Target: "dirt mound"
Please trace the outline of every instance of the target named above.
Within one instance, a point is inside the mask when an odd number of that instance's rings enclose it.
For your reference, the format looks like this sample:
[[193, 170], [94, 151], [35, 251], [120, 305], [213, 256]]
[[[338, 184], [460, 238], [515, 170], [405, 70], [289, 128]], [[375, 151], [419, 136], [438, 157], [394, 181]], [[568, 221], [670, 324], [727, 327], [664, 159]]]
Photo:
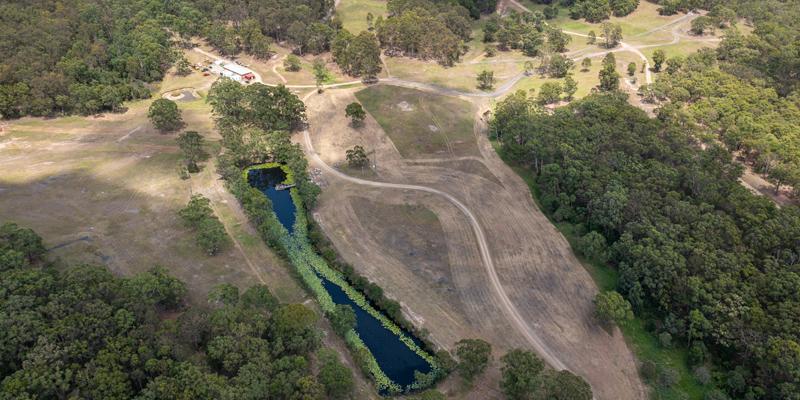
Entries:
[[192, 101], [197, 99], [200, 97], [195, 88], [184, 88], [163, 93], [161, 97], [174, 101]]

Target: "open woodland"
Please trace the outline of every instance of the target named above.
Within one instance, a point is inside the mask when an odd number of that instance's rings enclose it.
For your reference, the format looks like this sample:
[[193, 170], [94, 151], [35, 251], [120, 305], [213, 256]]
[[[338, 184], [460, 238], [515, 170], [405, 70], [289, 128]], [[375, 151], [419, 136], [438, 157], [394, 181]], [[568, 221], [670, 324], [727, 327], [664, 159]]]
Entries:
[[[800, 399], [800, 2], [793, 0], [228, 0], [123, 1], [119, 0], [11, 1], [0, 6], [0, 399], [359, 399], [398, 395], [415, 399]], [[323, 290], [320, 275], [338, 283], [359, 310], [371, 313], [431, 367], [405, 388], [393, 383], [359, 335], [353, 307], [335, 304]], [[269, 198], [242, 179], [254, 165], [281, 166], [298, 215], [295, 229], [282, 228]], [[236, 63], [254, 75], [246, 85], [216, 76], [211, 62]]]

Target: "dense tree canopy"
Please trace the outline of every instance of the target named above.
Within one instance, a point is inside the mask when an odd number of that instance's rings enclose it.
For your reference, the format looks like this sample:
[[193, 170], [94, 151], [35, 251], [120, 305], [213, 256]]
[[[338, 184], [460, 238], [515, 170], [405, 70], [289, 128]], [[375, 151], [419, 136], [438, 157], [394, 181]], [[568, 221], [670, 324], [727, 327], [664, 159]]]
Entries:
[[[767, 199], [753, 195], [737, 182], [741, 169], [722, 146], [712, 143], [705, 151], [695, 145], [693, 127], [675, 118], [649, 119], [644, 112], [629, 105], [622, 93], [596, 94], [547, 115], [524, 93], [513, 94], [499, 104], [491, 125], [505, 155], [536, 172], [542, 207], [556, 219], [576, 224], [578, 231], [599, 231], [611, 246], [610, 262], [619, 272], [618, 290], [632, 304], [634, 311], [650, 317], [652, 329], [692, 346], [694, 360], [709, 360], [701, 355], [706, 348], [721, 371], [714, 383], [736, 398], [747, 396], [758, 399], [786, 399], [800, 394], [800, 320], [796, 311], [800, 306], [800, 210], [793, 206], [777, 208]], [[664, 382], [674, 382], [673, 377], [664, 375]]]
[[[0, 399], [69, 398], [166, 400], [175, 399], [322, 399], [325, 392], [333, 399], [344, 398], [352, 388], [352, 373], [339, 362], [337, 354], [324, 350], [320, 354], [320, 365], [316, 374], [312, 371], [310, 354], [319, 346], [320, 333], [313, 325], [314, 313], [301, 304], [279, 305], [264, 285], [251, 287], [240, 296], [235, 286], [223, 285], [211, 291], [208, 305], [185, 306], [186, 286], [159, 267], [127, 278], [117, 278], [104, 267], [82, 265], [57, 270], [41, 262], [41, 240], [34, 233], [11, 224], [0, 225], [0, 346]], [[5, 261], [12, 254], [31, 254], [33, 261], [16, 266]], [[161, 318], [163, 311], [178, 316], [174, 319]]]
[[635, 10], [638, 6], [640, 0], [571, 0], [563, 2], [570, 5], [570, 13], [571, 17], [576, 19], [583, 18], [590, 22], [599, 22], [608, 18], [612, 15], [619, 17], [626, 16]]
[[444, 65], [453, 65], [462, 55], [464, 42], [470, 39], [472, 29], [468, 10], [456, 4], [450, 2], [430, 0], [389, 0], [387, 5], [390, 15], [387, 19], [380, 18], [375, 22], [377, 35], [381, 45], [391, 54], [398, 54], [425, 59], [433, 59]]
[[[662, 119], [681, 119], [692, 126], [699, 139], [721, 141], [731, 152], [738, 152], [757, 171], [765, 174], [777, 185], [789, 185], [795, 188], [800, 187], [800, 132], [797, 128], [800, 124], [800, 93], [782, 97], [775, 89], [756, 83], [751, 83], [728, 71], [728, 61], [718, 61], [712, 51], [702, 51], [683, 60], [671, 59], [671, 67], [642, 95], [650, 95], [652, 101], [665, 103], [660, 112]], [[739, 51], [727, 48], [724, 41], [718, 52], [722, 54]]]
[[[222, 143], [226, 150], [219, 158], [219, 170], [223, 177], [233, 182], [240, 182], [241, 168], [255, 164], [272, 161], [286, 164], [292, 172], [295, 182], [303, 200], [307, 206], [313, 204], [320, 189], [308, 179], [307, 161], [300, 146], [291, 142], [290, 135], [293, 130], [301, 128], [306, 123], [305, 106], [301, 100], [284, 86], [270, 87], [260, 84], [245, 86], [228, 79], [221, 79], [213, 84], [206, 100], [211, 104], [217, 128], [222, 136]], [[258, 207], [265, 206], [259, 202]]]
[[85, 114], [120, 110], [124, 101], [150, 97], [150, 91], [146, 84], [160, 80], [173, 62], [179, 59], [172, 42], [202, 35], [223, 54], [234, 54], [243, 50], [261, 58], [269, 56], [271, 40], [288, 40], [301, 52], [319, 53], [328, 49], [334, 34], [334, 27], [326, 22], [333, 4], [332, 0], [233, 0], [222, 2], [199, 0], [178, 0], [166, 2], [155, 2], [144, 0], [61, 0], [56, 2], [35, 0], [3, 2], [0, 6], [0, 117], [14, 118], [26, 115], [40, 116], [76, 113]]
[[380, 50], [379, 43], [374, 34], [367, 31], [363, 31], [355, 36], [345, 29], [341, 29], [332, 43], [332, 51], [334, 60], [344, 72], [354, 76], [362, 76], [366, 79], [374, 79], [381, 70]]
[[510, 400], [547, 399], [552, 400], [589, 400], [593, 398], [590, 386], [581, 377], [577, 376], [566, 370], [558, 371], [546, 370], [543, 361], [530, 351], [515, 349], [503, 356], [502, 378], [500, 384], [501, 388], [506, 396]]

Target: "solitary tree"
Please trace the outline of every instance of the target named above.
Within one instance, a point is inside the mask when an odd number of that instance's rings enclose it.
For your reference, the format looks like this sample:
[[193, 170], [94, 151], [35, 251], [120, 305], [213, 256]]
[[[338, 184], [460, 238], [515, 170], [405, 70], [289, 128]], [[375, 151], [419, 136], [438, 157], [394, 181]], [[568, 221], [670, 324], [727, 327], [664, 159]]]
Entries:
[[538, 392], [542, 386], [542, 373], [545, 367], [543, 361], [531, 352], [518, 349], [515, 349], [504, 355], [501, 359], [503, 363], [500, 387], [508, 399], [513, 400], [522, 400], [532, 398]]
[[351, 124], [355, 127], [362, 126], [363, 122], [366, 117], [366, 113], [361, 104], [356, 102], [352, 102], [346, 106], [345, 113], [347, 117], [351, 119]]
[[483, 70], [478, 74], [477, 78], [478, 84], [478, 88], [482, 90], [489, 90], [494, 86], [495, 80], [493, 71]]
[[800, 168], [790, 163], [779, 163], [772, 167], [767, 177], [768, 180], [775, 185], [775, 194], [779, 194], [782, 185], [787, 184], [795, 187], [800, 181]]
[[590, 385], [582, 378], [566, 370], [560, 370], [562, 371], [549, 373], [546, 386], [547, 398], [553, 400], [591, 400], [593, 397]]
[[588, 34], [587, 44], [589, 44], [591, 45], [596, 43], [596, 35], [595, 31], [591, 30]]
[[301, 67], [301, 63], [299, 57], [293, 54], [289, 54], [285, 60], [283, 64], [285, 70], [289, 71], [294, 72], [300, 71]]
[[658, 50], [655, 50], [652, 56], [653, 60], [653, 70], [656, 72], [660, 72], [663, 64], [666, 59], [666, 55], [664, 51], [660, 49], [656, 49]]
[[371, 31], [374, 29], [374, 15], [370, 12], [368, 12], [366, 16], [366, 19], [368, 30]]
[[556, 28], [550, 28], [547, 33], [547, 39], [548, 45], [552, 51], [558, 53], [566, 51], [566, 47], [572, 39], [569, 35], [563, 32], [563, 30]]
[[559, 78], [566, 76], [574, 65], [574, 62], [570, 59], [560, 54], [556, 54], [552, 56], [547, 64], [547, 70], [548, 74], [552, 77]]
[[206, 159], [208, 155], [203, 148], [204, 143], [204, 139], [197, 131], [186, 131], [178, 136], [176, 140], [179, 146], [182, 151], [187, 164], [187, 168], [189, 172], [198, 172], [199, 170], [197, 163]]
[[322, 384], [329, 399], [336, 400], [349, 398], [355, 386], [352, 371], [341, 362], [336, 352], [329, 349], [321, 349], [318, 353], [318, 359], [320, 363], [318, 375], [318, 381]]
[[594, 300], [595, 308], [595, 314], [601, 322], [608, 324], [615, 323], [618, 325], [623, 325], [628, 321], [633, 319], [633, 314], [631, 304], [616, 291], [606, 291], [597, 294]]
[[458, 359], [458, 363], [456, 369], [461, 377], [469, 383], [488, 366], [491, 356], [491, 348], [490, 344], [480, 339], [463, 339], [456, 343], [456, 355]]
[[572, 101], [573, 97], [577, 90], [577, 83], [571, 75], [567, 75], [564, 80], [562, 87], [563, 92], [567, 101]]
[[528, 60], [524, 62], [524, 72], [526, 75], [530, 75], [532, 72], [534, 68], [534, 65], [532, 61]]
[[630, 62], [627, 67], [627, 72], [630, 77], [634, 76], [636, 72], [636, 63], [634, 62]]
[[323, 89], [322, 86], [328, 78], [328, 71], [325, 65], [325, 61], [320, 58], [318, 58], [313, 61], [313, 69], [315, 78], [315, 82], [317, 87], [318, 92], [321, 93]]
[[615, 62], [615, 58], [612, 53], [608, 53], [603, 60], [603, 66], [599, 74], [600, 83], [599, 87], [601, 91], [613, 91], [619, 89], [619, 81], [620, 77], [616, 71]]
[[619, 24], [615, 24], [608, 22], [604, 22], [601, 26], [603, 36], [606, 48], [612, 48], [616, 46], [622, 39], [622, 29]]
[[714, 22], [711, 17], [705, 16], [700, 16], [692, 20], [690, 31], [695, 35], [703, 35], [707, 31], [713, 33], [714, 29]]
[[351, 329], [355, 327], [356, 323], [356, 316], [354, 310], [348, 305], [340, 304], [335, 306], [334, 310], [328, 316], [332, 326], [335, 332], [340, 335], [343, 336]]
[[185, 56], [181, 55], [175, 64], [176, 74], [181, 76], [185, 76], [191, 73], [191, 65]]
[[149, 106], [148, 117], [156, 128], [162, 132], [168, 132], [176, 130], [181, 127], [183, 123], [180, 112], [175, 102], [167, 99], [162, 98], [156, 100]]
[[359, 145], [355, 145], [353, 148], [346, 151], [346, 159], [349, 166], [358, 168], [362, 168], [368, 165], [369, 160], [365, 151], [363, 147]]
[[192, 228], [196, 231], [196, 243], [210, 255], [214, 255], [229, 243], [229, 238], [225, 230], [224, 226], [214, 214], [210, 206], [210, 201], [201, 195], [194, 195], [190, 200], [186, 207], [182, 209], [178, 212], [179, 216], [183, 219], [186, 225]]
[[557, 82], [545, 82], [541, 87], [537, 98], [537, 102], [543, 105], [547, 104], [551, 104], [559, 102], [562, 90], [561, 85]]
[[583, 59], [581, 63], [582, 69], [584, 72], [589, 70], [592, 64], [591, 59], [588, 57], [587, 57]]

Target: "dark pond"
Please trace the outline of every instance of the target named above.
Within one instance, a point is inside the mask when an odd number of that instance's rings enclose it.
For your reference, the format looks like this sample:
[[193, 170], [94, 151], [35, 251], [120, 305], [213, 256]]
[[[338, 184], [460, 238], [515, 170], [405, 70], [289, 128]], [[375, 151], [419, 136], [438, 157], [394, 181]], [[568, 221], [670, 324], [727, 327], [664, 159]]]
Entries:
[[261, 191], [271, 200], [274, 211], [280, 223], [292, 234], [295, 221], [295, 207], [289, 190], [276, 190], [275, 186], [281, 183], [286, 179], [286, 175], [281, 169], [277, 168], [269, 168], [251, 169], [248, 173], [248, 183]]
[[356, 330], [364, 343], [369, 349], [384, 372], [392, 381], [404, 387], [413, 383], [415, 370], [425, 373], [431, 371], [431, 366], [421, 357], [411, 350], [390, 331], [381, 325], [380, 321], [368, 313], [352, 301], [340, 287], [320, 276], [324, 286], [336, 304], [345, 304], [350, 306], [355, 312], [357, 319]]
[[[320, 276], [324, 287], [332, 297], [334, 303], [349, 305], [355, 312], [357, 319], [356, 331], [369, 349], [384, 372], [394, 383], [404, 387], [414, 382], [414, 370], [426, 373], [431, 370], [431, 365], [421, 357], [410, 349], [393, 333], [381, 325], [380, 321], [365, 311], [349, 298], [341, 287]], [[279, 168], [249, 170], [248, 177], [249, 184], [260, 190], [270, 198], [273, 204], [273, 209], [279, 220], [289, 232], [293, 232], [296, 210], [288, 190], [281, 191], [275, 190], [274, 186], [286, 179], [284, 172]], [[415, 342], [421, 347], [421, 343], [414, 338]]]

